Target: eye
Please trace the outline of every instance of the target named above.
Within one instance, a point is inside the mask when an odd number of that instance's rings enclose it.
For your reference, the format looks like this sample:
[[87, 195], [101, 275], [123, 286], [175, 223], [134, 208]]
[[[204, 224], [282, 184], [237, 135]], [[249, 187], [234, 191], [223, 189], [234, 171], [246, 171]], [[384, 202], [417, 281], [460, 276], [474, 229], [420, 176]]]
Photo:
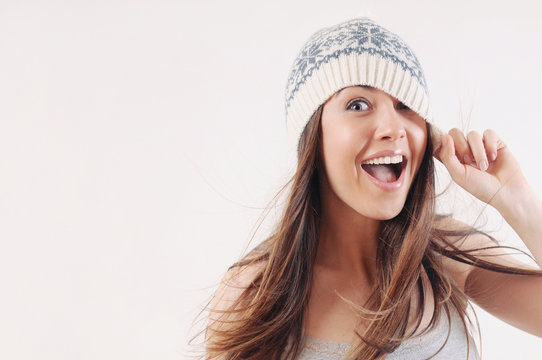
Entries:
[[401, 102], [398, 102], [397, 104], [397, 108], [400, 110], [405, 110], [409, 111], [411, 110], [408, 106]]
[[349, 110], [360, 111], [364, 111], [369, 110], [370, 107], [369, 102], [364, 99], [356, 99], [354, 100], [348, 104], [347, 109]]

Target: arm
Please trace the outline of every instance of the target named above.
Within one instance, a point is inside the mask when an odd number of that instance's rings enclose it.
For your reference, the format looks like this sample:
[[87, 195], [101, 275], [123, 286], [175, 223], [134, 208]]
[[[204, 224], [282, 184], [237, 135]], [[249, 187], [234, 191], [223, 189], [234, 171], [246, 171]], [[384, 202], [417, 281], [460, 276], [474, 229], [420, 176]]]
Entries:
[[[538, 264], [542, 264], [542, 203], [536, 196], [526, 180], [511, 153], [494, 132], [486, 130], [484, 137], [472, 132], [466, 138], [455, 128], [442, 138], [442, 145], [438, 156], [450, 173], [454, 181], [479, 199], [495, 207], [523, 241]], [[469, 266], [465, 273], [464, 284], [465, 293], [475, 302], [487, 311], [514, 326], [542, 338], [542, 276], [514, 275], [499, 273], [475, 267]], [[486, 259], [493, 262], [520, 268], [532, 268], [516, 260], [513, 256], [505, 255], [506, 251], [499, 249], [491, 251], [491, 255], [499, 255]], [[462, 245], [463, 250], [495, 245], [485, 235], [472, 235]]]

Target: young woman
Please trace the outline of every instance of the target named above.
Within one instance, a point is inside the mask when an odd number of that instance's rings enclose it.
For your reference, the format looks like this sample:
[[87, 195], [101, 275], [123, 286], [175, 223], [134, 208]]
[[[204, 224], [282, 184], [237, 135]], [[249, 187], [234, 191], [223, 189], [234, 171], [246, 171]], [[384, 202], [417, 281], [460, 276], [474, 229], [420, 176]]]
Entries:
[[467, 327], [466, 306], [470, 300], [512, 325], [542, 337], [542, 271], [519, 262], [487, 235], [455, 220], [435, 213], [434, 156], [445, 165], [454, 181], [480, 200], [494, 206], [523, 240], [538, 264], [542, 263], [542, 203], [537, 199], [507, 147], [495, 132], [488, 130], [482, 134], [471, 132], [465, 136], [456, 128], [442, 135], [433, 125], [424, 75], [416, 57], [402, 39], [368, 19], [362, 18], [348, 21], [319, 31], [308, 40], [295, 62], [287, 85], [286, 110], [288, 129], [297, 145], [298, 164], [282, 219], [271, 236], [228, 270], [210, 306], [209, 322], [206, 333], [206, 358], [211, 359], [449, 359], [478, 359], [478, 354]]

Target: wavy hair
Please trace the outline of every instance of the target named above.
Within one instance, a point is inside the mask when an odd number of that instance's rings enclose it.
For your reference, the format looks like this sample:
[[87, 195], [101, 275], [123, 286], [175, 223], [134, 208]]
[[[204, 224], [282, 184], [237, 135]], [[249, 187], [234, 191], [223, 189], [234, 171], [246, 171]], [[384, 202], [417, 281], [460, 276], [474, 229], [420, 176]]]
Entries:
[[[319, 176], [323, 174], [321, 147], [322, 132], [321, 127], [322, 105], [310, 119], [302, 134], [298, 147], [298, 164], [295, 174], [284, 188], [291, 186], [284, 212], [271, 236], [229, 269], [243, 270], [252, 265], [257, 265], [257, 270], [230, 306], [226, 310], [209, 309], [217, 315], [209, 321], [206, 331], [206, 359], [277, 359], [294, 360], [302, 349], [303, 319], [309, 302], [313, 272], [319, 236], [319, 224], [321, 209]], [[355, 306], [359, 318], [366, 320], [368, 325], [363, 332], [356, 332], [359, 341], [352, 346], [347, 356], [353, 359], [383, 359], [413, 334], [406, 333], [412, 298], [418, 294], [420, 299], [416, 312], [416, 329], [421, 325], [426, 296], [422, 282], [424, 275], [430, 280], [435, 304], [432, 318], [424, 333], [434, 328], [443, 311], [450, 320], [452, 310], [459, 313], [464, 329], [468, 331], [466, 319], [470, 320], [466, 312], [467, 297], [449, 276], [442, 263], [442, 256], [489, 270], [511, 274], [542, 275], [541, 271], [520, 269], [492, 263], [474, 255], [474, 251], [501, 248], [495, 241], [495, 246], [464, 251], [458, 248], [451, 239], [460, 239], [479, 231], [474, 229], [450, 230], [436, 226], [444, 216], [435, 214], [435, 173], [431, 141], [428, 141], [422, 162], [413, 182], [402, 211], [392, 219], [384, 221], [379, 237], [376, 262], [378, 274], [370, 298], [364, 306]], [[432, 130], [428, 124], [428, 140]]]

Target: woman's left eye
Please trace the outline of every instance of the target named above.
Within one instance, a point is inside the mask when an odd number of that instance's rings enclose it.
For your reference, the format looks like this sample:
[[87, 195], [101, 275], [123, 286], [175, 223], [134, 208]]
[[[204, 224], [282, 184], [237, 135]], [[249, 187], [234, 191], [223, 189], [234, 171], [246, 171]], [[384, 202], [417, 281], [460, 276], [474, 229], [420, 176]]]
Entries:
[[369, 103], [365, 100], [361, 99], [357, 99], [348, 104], [347, 109], [349, 110], [360, 111], [364, 111], [369, 109], [370, 108]]
[[397, 107], [398, 109], [403, 110], [411, 110], [408, 106], [401, 102], [398, 102]]

